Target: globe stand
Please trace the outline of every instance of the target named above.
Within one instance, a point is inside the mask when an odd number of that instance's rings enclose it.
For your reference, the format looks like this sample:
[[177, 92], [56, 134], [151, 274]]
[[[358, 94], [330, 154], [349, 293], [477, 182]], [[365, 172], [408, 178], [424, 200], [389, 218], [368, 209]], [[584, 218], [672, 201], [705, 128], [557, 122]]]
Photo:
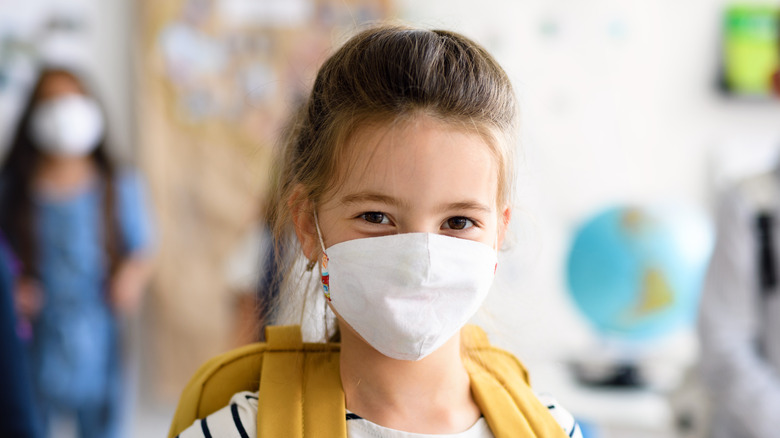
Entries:
[[634, 389], [639, 390], [655, 388], [659, 383], [652, 369], [655, 365], [652, 355], [657, 349], [659, 344], [643, 342], [613, 334], [602, 334], [593, 339], [593, 344], [584, 347], [570, 356], [566, 362], [574, 379], [581, 385], [587, 387], [608, 389], [613, 388]]
[[611, 364], [590, 362], [584, 361], [571, 361], [570, 366], [577, 381], [584, 386], [604, 388], [643, 388], [647, 386], [647, 382], [642, 373], [638, 364], [631, 362], [616, 362]]

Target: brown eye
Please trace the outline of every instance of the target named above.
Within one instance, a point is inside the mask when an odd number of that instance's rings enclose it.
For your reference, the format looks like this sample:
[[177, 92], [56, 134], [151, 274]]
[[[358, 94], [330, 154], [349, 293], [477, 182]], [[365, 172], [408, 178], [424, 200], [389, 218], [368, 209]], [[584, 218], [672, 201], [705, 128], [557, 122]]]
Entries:
[[384, 213], [378, 212], [368, 212], [362, 214], [361, 217], [364, 220], [371, 223], [378, 224], [388, 223], [387, 219]]
[[451, 229], [458, 230], [462, 230], [468, 228], [473, 225], [472, 221], [465, 217], [455, 217], [449, 218], [446, 222], [446, 228]]

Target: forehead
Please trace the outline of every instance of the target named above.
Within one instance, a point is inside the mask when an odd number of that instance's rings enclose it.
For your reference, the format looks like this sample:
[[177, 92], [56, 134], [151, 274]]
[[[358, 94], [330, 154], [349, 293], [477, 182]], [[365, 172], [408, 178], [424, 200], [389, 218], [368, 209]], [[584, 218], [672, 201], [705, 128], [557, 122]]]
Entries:
[[403, 199], [409, 198], [422, 202], [429, 201], [444, 202], [446, 198], [467, 198], [492, 206], [496, 204], [498, 191], [498, 164], [492, 150], [479, 133], [424, 115], [420, 115], [397, 123], [371, 124], [356, 130], [347, 142], [345, 155], [339, 168], [340, 183], [334, 196], [342, 196], [361, 191], [377, 192]]

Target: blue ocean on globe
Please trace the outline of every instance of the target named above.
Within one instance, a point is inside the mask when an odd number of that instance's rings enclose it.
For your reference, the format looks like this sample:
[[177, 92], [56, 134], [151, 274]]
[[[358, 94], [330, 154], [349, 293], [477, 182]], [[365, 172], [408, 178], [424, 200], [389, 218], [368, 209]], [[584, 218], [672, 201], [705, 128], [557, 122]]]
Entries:
[[704, 217], [684, 208], [647, 208], [627, 206], [617, 206], [600, 212], [588, 219], [576, 230], [568, 256], [566, 271], [569, 292], [578, 307], [600, 334], [634, 341], [654, 339], [693, 324], [696, 317], [700, 290], [714, 239], [711, 225]]

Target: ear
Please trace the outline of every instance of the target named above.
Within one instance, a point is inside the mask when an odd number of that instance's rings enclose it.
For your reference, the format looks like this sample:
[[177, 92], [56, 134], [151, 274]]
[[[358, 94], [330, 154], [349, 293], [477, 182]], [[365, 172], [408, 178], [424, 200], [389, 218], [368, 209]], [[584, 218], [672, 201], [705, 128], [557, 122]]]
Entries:
[[295, 232], [301, 246], [304, 256], [309, 260], [317, 260], [319, 249], [317, 233], [314, 218], [313, 202], [306, 197], [303, 187], [299, 185], [293, 190], [293, 194], [288, 201]]
[[508, 204], [506, 204], [503, 209], [499, 211], [499, 217], [497, 242], [498, 248], [501, 248], [511, 219], [511, 206]]

